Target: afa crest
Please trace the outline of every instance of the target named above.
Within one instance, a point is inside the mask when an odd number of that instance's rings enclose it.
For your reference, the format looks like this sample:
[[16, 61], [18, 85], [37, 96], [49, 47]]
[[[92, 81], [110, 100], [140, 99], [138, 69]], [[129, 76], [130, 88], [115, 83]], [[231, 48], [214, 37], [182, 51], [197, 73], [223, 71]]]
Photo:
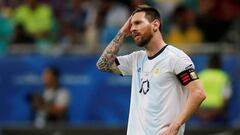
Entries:
[[153, 72], [153, 76], [158, 77], [160, 74], [160, 68], [158, 67], [154, 69]]

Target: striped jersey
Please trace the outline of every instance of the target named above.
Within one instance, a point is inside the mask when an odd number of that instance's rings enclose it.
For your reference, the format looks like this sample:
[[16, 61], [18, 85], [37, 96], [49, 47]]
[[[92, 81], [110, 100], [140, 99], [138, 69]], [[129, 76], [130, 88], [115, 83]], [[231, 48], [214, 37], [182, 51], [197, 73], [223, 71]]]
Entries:
[[[148, 57], [146, 51], [137, 51], [127, 55], [117, 57], [118, 63], [118, 67], [121, 72], [123, 76], [126, 75], [131, 75], [132, 77], [130, 110], [129, 115], [128, 122], [127, 135], [159, 135], [166, 130], [171, 123], [182, 111], [187, 99], [188, 93], [185, 87], [181, 84], [176, 75], [190, 68], [194, 68], [193, 62], [191, 60], [184, 52], [170, 45], [166, 45], [156, 54], [152, 57]], [[178, 135], [183, 135], [184, 131], [184, 124], [179, 130]]]

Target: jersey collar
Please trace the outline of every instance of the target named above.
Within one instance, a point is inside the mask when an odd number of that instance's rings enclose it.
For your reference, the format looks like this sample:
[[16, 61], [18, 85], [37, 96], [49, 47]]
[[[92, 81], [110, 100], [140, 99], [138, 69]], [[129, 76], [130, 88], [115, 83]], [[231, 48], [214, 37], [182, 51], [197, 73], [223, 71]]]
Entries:
[[160, 49], [157, 53], [150, 57], [149, 55], [148, 58], [150, 60], [152, 60], [153, 59], [162, 53], [168, 45], [166, 45]]

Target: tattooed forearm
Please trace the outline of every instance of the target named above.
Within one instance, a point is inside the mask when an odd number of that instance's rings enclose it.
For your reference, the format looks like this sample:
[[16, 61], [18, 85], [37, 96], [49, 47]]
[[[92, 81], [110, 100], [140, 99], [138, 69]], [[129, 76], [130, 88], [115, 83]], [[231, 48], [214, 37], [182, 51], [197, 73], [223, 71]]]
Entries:
[[116, 57], [117, 52], [118, 54], [119, 48], [124, 39], [126, 35], [123, 33], [119, 32], [116, 36], [110, 43], [106, 48], [101, 56], [98, 61], [97, 64], [98, 69], [99, 69], [106, 72], [113, 72], [113, 65], [116, 58]]

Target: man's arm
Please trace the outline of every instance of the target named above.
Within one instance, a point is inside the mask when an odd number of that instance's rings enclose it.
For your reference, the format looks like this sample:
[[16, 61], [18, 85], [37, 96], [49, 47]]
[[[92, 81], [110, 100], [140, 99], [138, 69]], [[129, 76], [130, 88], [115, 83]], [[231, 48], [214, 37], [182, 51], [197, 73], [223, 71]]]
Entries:
[[117, 53], [118, 53], [120, 45], [121, 45], [125, 38], [126, 37], [130, 35], [130, 33], [131, 23], [130, 25], [131, 16], [130, 16], [126, 23], [123, 26], [115, 37], [109, 44], [104, 51], [98, 61], [96, 65], [97, 65], [98, 69], [99, 69], [105, 72], [110, 72], [118, 74], [122, 74], [121, 73], [117, 66], [115, 62]]
[[189, 95], [187, 99], [187, 101], [182, 112], [180, 114], [171, 124], [167, 130], [167, 131], [160, 135], [177, 135], [179, 129], [192, 115], [198, 108], [202, 102], [206, 97], [204, 90], [201, 83], [199, 79], [194, 81], [193, 81], [186, 85], [186, 86], [189, 91]]
[[119, 74], [121, 73], [117, 66], [115, 62], [116, 56], [119, 50], [119, 48], [121, 44], [126, 36], [123, 32], [120, 31], [115, 37], [109, 44], [106, 48], [96, 64], [98, 68], [99, 69], [106, 72], [110, 72], [114, 73]]

